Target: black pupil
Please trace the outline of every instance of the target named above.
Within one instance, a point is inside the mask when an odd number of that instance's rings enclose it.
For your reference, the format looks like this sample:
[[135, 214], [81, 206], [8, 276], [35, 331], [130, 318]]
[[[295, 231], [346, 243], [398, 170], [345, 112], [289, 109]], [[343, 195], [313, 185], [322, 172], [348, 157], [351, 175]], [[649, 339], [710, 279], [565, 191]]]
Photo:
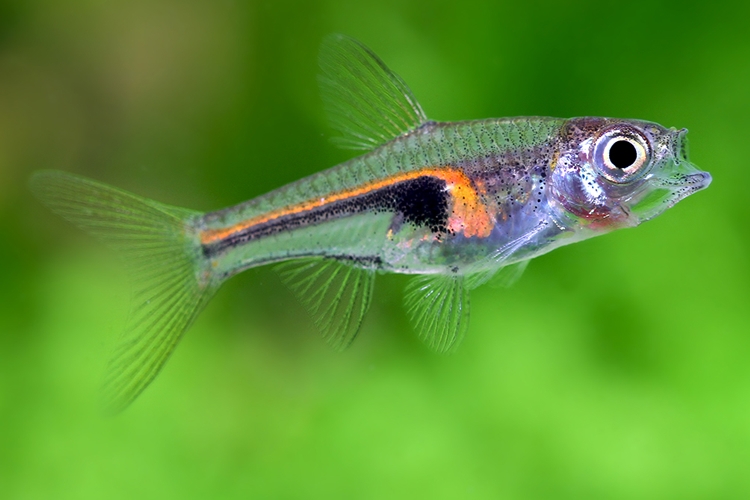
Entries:
[[619, 169], [624, 169], [633, 165], [637, 157], [637, 152], [635, 146], [627, 140], [619, 140], [611, 146], [609, 153], [609, 159], [612, 164]]

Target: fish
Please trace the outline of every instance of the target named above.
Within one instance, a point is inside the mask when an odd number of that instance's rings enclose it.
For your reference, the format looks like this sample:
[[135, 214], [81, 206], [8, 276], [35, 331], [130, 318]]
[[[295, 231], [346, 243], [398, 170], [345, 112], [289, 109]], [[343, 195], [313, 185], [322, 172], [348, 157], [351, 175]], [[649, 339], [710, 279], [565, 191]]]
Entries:
[[405, 288], [405, 304], [411, 324], [428, 346], [438, 352], [451, 352], [459, 345], [469, 326], [470, 291], [485, 283], [508, 286], [520, 277], [530, 260], [556, 248], [650, 220], [688, 196], [707, 187], [713, 179], [688, 161], [687, 129], [666, 128], [644, 120], [591, 117], [568, 118], [520, 117], [451, 122], [430, 121], [406, 83], [361, 42], [344, 35], [329, 35], [321, 44], [319, 84], [325, 108], [340, 146], [361, 151], [359, 156], [238, 205], [207, 213], [165, 205], [81, 176], [59, 171], [38, 171], [29, 180], [34, 194], [54, 212], [116, 249], [124, 258], [133, 281], [133, 307], [108, 363], [101, 392], [106, 406], [112, 413], [125, 409], [154, 380], [188, 328], [224, 281], [247, 269], [274, 263], [280, 276], [300, 300], [329, 344], [343, 350], [356, 337], [371, 301], [377, 273], [414, 274]]

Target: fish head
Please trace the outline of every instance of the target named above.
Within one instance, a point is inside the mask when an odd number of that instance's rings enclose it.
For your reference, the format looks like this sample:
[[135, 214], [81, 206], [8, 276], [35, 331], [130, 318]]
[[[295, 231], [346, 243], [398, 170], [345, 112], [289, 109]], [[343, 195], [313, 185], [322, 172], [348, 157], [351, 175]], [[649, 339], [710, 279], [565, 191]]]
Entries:
[[551, 167], [551, 181], [549, 195], [553, 202], [565, 215], [593, 229], [604, 230], [635, 226], [657, 216], [689, 195], [707, 187], [712, 180], [709, 173], [698, 170], [688, 159], [687, 129], [668, 129], [654, 123], [636, 120], [621, 120], [605, 118], [576, 118], [568, 121], [562, 130], [559, 149]]

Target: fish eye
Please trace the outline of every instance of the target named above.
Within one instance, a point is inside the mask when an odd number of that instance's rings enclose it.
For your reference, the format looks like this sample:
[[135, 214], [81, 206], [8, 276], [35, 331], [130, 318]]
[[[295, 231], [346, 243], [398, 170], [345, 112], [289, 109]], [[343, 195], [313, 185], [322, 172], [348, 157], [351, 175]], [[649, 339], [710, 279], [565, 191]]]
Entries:
[[640, 132], [633, 128], [623, 126], [610, 129], [601, 134], [594, 144], [594, 152], [593, 159], [597, 168], [604, 177], [615, 183], [627, 183], [638, 177], [645, 171], [650, 155], [650, 148], [647, 140]]
[[605, 161], [606, 161], [616, 168], [622, 169], [629, 168], [635, 163], [638, 158], [638, 153], [634, 144], [626, 140], [620, 139], [610, 143], [608, 152], [605, 155]]

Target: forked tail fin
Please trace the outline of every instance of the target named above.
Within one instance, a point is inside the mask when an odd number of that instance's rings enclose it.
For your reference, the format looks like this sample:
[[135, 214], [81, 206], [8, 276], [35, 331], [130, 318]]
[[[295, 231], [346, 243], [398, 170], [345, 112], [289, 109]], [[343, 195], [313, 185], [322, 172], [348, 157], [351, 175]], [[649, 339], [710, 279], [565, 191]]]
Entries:
[[109, 361], [102, 390], [106, 411], [117, 413], [129, 405], [152, 381], [169, 357], [181, 337], [221, 283], [211, 273], [210, 264], [202, 255], [194, 224], [200, 213], [161, 204], [79, 176], [57, 171], [40, 171], [31, 178], [31, 188], [35, 195], [54, 212], [118, 250], [124, 258], [132, 279], [133, 297], [128, 321]]

